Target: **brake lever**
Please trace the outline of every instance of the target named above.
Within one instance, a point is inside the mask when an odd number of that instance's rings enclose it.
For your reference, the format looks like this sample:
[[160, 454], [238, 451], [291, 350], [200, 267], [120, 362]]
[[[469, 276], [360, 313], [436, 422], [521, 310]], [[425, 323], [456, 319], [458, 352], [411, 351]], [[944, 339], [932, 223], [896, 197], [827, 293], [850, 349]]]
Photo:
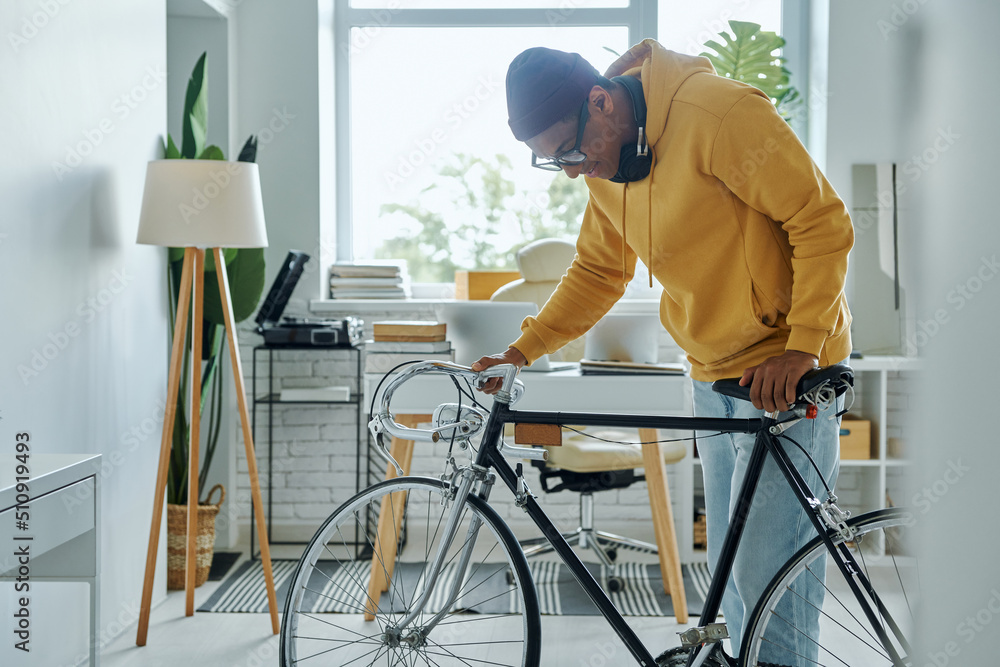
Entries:
[[394, 467], [398, 476], [404, 476], [404, 471], [400, 465], [391, 454], [390, 450], [385, 446], [383, 440], [384, 428], [381, 421], [381, 415], [378, 415], [369, 422], [369, 431], [372, 435], [376, 444], [376, 451], [386, 462]]

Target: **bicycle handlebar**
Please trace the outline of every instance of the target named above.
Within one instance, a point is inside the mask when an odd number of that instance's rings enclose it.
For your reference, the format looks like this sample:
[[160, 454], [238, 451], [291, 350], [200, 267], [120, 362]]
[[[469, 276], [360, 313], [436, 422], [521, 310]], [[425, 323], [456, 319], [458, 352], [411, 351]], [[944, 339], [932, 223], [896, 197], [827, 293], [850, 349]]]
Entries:
[[518, 367], [511, 364], [499, 364], [477, 372], [466, 366], [446, 361], [430, 360], [411, 364], [390, 381], [382, 394], [378, 410], [369, 423], [369, 430], [375, 439], [378, 452], [386, 461], [394, 466], [399, 474], [403, 474], [402, 468], [391, 455], [380, 438], [383, 432], [403, 440], [437, 442], [445, 434], [467, 437], [471, 424], [461, 419], [462, 415], [457, 415], [456, 421], [436, 426], [430, 429], [415, 429], [397, 423], [389, 409], [394, 392], [403, 384], [418, 375], [429, 373], [465, 378], [472, 381], [477, 389], [482, 388], [489, 379], [499, 377], [503, 381], [500, 389], [493, 400], [512, 405], [524, 394], [524, 384], [516, 378]]

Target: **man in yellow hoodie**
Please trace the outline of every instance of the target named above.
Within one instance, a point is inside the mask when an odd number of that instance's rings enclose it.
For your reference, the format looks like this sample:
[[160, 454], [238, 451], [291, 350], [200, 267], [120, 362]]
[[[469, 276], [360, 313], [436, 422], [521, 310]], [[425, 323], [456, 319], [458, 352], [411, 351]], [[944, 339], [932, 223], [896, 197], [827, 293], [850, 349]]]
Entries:
[[[504, 352], [479, 359], [474, 370], [498, 363], [524, 365], [586, 333], [622, 295], [640, 257], [662, 286], [660, 320], [690, 361], [696, 415], [745, 418], [787, 409], [799, 378], [812, 367], [844, 361], [850, 354], [850, 316], [843, 290], [854, 230], [845, 206], [766, 95], [757, 89], [716, 75], [708, 59], [677, 54], [648, 39], [627, 51], [603, 77], [579, 55], [541, 48], [528, 49], [511, 63], [507, 78], [508, 122], [516, 138], [530, 147], [534, 166], [562, 170], [572, 179], [584, 174], [590, 193], [572, 265], [537, 317], [524, 320], [521, 336]], [[812, 527], [771, 460], [767, 461], [755, 503], [722, 607], [736, 652], [744, 622], [775, 570], [811, 537]], [[717, 559], [754, 438], [736, 435], [703, 439], [699, 448], [705, 479], [710, 564]], [[838, 473], [838, 421], [821, 418], [798, 424], [788, 432], [809, 451], [831, 487]], [[822, 604], [823, 587], [802, 592], [809, 602], [787, 612], [813, 636], [819, 635], [815, 608]], [[736, 376], [751, 387], [752, 405], [711, 392], [712, 380]], [[815, 658], [816, 646], [794, 631], [774, 629], [776, 645]], [[805, 457], [793, 448], [789, 453], [811, 487], [821, 483]], [[795, 665], [794, 656], [777, 649], [762, 659]]]

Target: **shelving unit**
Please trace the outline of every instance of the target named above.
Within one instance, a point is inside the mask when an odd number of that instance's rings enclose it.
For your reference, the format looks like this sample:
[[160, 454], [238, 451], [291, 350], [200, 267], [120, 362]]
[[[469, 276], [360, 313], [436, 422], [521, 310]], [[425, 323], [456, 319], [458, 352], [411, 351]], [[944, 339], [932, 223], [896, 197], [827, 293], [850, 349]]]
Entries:
[[[258, 448], [261, 443], [257, 433], [257, 406], [267, 406], [267, 472], [263, 477], [267, 494], [267, 520], [268, 540], [270, 545], [305, 545], [305, 541], [276, 541], [272, 539], [272, 498], [274, 406], [295, 405], [303, 406], [310, 405], [354, 405], [357, 425], [355, 492], [371, 483], [371, 471], [367, 454], [367, 434], [366, 423], [362, 415], [362, 371], [364, 360], [364, 346], [341, 348], [306, 346], [289, 346], [273, 347], [261, 345], [253, 347], [252, 382], [252, 429], [254, 441]], [[274, 387], [274, 354], [284, 351], [309, 351], [325, 354], [348, 353], [354, 355], [356, 362], [356, 389], [347, 400], [334, 401], [326, 400], [282, 400]], [[262, 394], [258, 394], [258, 354], [267, 354], [267, 391]], [[254, 526], [251, 521], [251, 545], [256, 544]], [[251, 558], [255, 559], [258, 555], [251, 550]]]

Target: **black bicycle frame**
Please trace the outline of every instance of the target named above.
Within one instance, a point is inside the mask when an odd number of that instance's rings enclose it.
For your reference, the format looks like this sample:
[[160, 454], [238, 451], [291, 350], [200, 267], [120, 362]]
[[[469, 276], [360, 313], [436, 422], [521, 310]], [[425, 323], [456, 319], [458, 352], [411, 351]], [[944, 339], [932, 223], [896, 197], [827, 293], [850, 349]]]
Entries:
[[[493, 468], [512, 493], [517, 493], [518, 477], [499, 450], [498, 445], [504, 424], [534, 424], [600, 426], [758, 434], [747, 469], [706, 597], [699, 625], [703, 627], [714, 622], [718, 616], [727, 581], [731, 572], [762, 469], [770, 453], [845, 577], [895, 665], [902, 664], [875, 612], [865, 599], [854, 577], [858, 577], [884, 620], [888, 614], [848, 549], [837, 550], [814, 505], [817, 500], [787, 454], [768, 430], [776, 422], [769, 418], [741, 419], [655, 416], [632, 414], [609, 414], [511, 410], [507, 404], [495, 401], [476, 461], [477, 465]], [[549, 542], [639, 664], [645, 667], [656, 667], [654, 658], [625, 620], [600, 585], [532, 496], [525, 499], [523, 508]], [[700, 650], [712, 645], [703, 645], [691, 653], [690, 665]], [[891, 630], [902, 640], [894, 622], [889, 618]]]

